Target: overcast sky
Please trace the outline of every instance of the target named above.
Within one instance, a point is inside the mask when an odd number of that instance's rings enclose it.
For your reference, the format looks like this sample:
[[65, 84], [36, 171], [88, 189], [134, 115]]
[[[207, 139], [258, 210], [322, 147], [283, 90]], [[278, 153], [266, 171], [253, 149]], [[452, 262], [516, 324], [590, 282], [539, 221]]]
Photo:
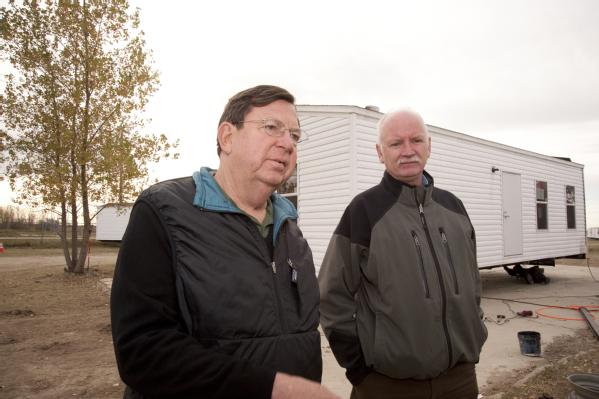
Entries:
[[[283, 1], [135, 1], [131, 4], [141, 8], [141, 25], [161, 76], [161, 87], [148, 106], [146, 114], [153, 119], [148, 131], [181, 140], [180, 159], [161, 163], [152, 171], [157, 179], [187, 175], [205, 165], [215, 167], [219, 164], [215, 149], [216, 125], [227, 99], [240, 90], [262, 83], [281, 85], [293, 93], [300, 104], [378, 105], [383, 112], [401, 106], [409, 106], [420, 112], [428, 124], [548, 155], [569, 157], [575, 162], [584, 164], [587, 217], [587, 227], [599, 225], [599, 0], [401, 1]], [[7, 187], [3, 184], [0, 204], [7, 201]]]

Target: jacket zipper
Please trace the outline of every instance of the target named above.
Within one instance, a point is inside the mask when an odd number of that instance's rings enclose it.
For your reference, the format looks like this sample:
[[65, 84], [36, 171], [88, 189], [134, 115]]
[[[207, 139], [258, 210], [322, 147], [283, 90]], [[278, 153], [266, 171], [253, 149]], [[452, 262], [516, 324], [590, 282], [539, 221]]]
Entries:
[[[291, 269], [291, 281], [293, 284], [297, 284], [298, 278], [298, 271], [290, 257], [289, 259], [288, 257], [287, 262]], [[289, 250], [288, 253], [289, 255]]]
[[274, 260], [275, 256], [275, 251], [273, 248], [273, 259], [271, 263], [272, 275], [273, 283], [275, 292], [277, 309], [281, 326], [282, 333], [286, 334], [288, 330], [287, 326], [287, 322], [283, 311], [283, 307], [279, 289], [278, 287], [277, 268], [276, 261]]
[[425, 231], [427, 239], [434, 262], [436, 270], [438, 275], [442, 298], [442, 322], [448, 349], [448, 369], [451, 367], [453, 354], [451, 342], [447, 322], [447, 295], [445, 289], [443, 277], [438, 258], [433, 246], [432, 240], [425, 216], [423, 206], [418, 199], [416, 191], [414, 191], [414, 198], [418, 206], [418, 210], [421, 222]]
[[422, 276], [423, 281], [426, 294], [426, 298], [430, 298], [430, 293], [426, 272], [424, 265], [422, 251], [421, 244], [415, 231], [412, 230], [411, 233], [418, 253], [420, 268], [421, 268]]
[[[262, 249], [264, 250], [263, 253], [267, 262], [267, 267], [271, 268], [271, 273], [274, 289], [276, 308], [279, 318], [280, 327], [283, 334], [286, 334], [288, 330], [287, 326], [287, 322], [283, 311], [283, 307], [278, 285], [276, 256], [276, 248], [273, 243], [272, 261], [268, 262], [269, 255], [269, 250], [267, 246], [254, 223], [248, 217], [248, 221], [251, 226], [251, 230]], [[279, 233], [280, 237], [283, 233], [280, 229]], [[274, 239], [274, 231], [273, 233], [273, 241]]]
[[443, 228], [439, 228], [439, 232], [440, 232], [443, 245], [445, 247], [446, 255], [447, 255], [454, 282], [454, 286], [455, 294], [458, 295], [459, 293], [459, 289], [456, 271], [455, 268], [451, 252], [449, 246], [447, 238]]

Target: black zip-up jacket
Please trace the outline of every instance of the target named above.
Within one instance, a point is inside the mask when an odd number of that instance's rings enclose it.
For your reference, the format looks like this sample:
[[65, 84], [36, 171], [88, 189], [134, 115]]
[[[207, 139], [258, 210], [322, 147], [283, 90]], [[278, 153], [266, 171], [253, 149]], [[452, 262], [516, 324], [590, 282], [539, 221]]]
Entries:
[[111, 313], [114, 345], [120, 376], [128, 386], [125, 398], [270, 398], [276, 371], [297, 375], [316, 381], [321, 380], [322, 364], [318, 326], [318, 287], [310, 250], [295, 221], [296, 211], [288, 200], [275, 194], [271, 196], [274, 212], [272, 254], [253, 221], [225, 198], [207, 168], [191, 177], [158, 183], [142, 193], [134, 206], [117, 261], [111, 297]]
[[321, 297], [321, 323], [336, 357], [351, 382], [356, 386], [372, 369], [393, 378], [427, 379], [436, 377], [458, 363], [476, 363], [487, 336], [480, 306], [481, 287], [476, 258], [475, 232], [462, 202], [450, 192], [433, 187], [433, 178], [425, 172], [429, 186], [414, 187], [403, 184], [385, 172], [380, 184], [356, 196], [346, 209], [328, 247], [319, 274]]

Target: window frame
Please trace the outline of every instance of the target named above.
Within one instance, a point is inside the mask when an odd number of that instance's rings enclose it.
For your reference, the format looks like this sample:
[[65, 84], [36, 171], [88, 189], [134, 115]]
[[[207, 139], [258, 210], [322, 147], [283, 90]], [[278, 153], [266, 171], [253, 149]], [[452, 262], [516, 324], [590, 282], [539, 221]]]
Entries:
[[[537, 231], [542, 230], [548, 230], [549, 223], [548, 204], [549, 200], [548, 191], [548, 182], [543, 180], [535, 180], [535, 187], [536, 219]], [[544, 192], [543, 199], [539, 199], [539, 183], [544, 184]], [[540, 218], [539, 213], [540, 208], [544, 210], [544, 219]], [[544, 224], [540, 223], [544, 220], [545, 222]]]
[[[276, 192], [280, 195], [290, 200], [294, 205], [297, 210], [298, 198], [298, 188], [297, 167], [297, 163], [291, 176], [277, 188]], [[291, 181], [293, 191], [286, 191], [290, 187], [287, 183]], [[285, 191], [280, 189], [285, 188]]]
[[[566, 225], [567, 229], [572, 230], [576, 230], [576, 203], [575, 186], [569, 185], [565, 185], [565, 195], [566, 217]], [[572, 196], [569, 196], [570, 188]], [[572, 208], [572, 213], [570, 213], [570, 208]]]

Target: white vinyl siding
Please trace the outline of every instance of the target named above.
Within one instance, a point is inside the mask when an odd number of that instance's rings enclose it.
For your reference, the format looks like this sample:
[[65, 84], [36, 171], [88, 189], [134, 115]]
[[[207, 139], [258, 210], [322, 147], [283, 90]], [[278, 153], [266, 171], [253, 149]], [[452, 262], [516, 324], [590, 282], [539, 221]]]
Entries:
[[308, 132], [308, 139], [298, 145], [298, 207], [299, 223], [303, 234], [310, 244], [316, 265], [320, 265], [332, 234], [345, 208], [352, 197], [350, 168], [352, 164], [351, 155], [348, 150], [351, 130], [351, 119], [343, 115], [337, 117], [333, 115], [320, 115], [314, 116], [304, 115], [300, 112], [301, 127]]
[[367, 117], [354, 114], [355, 123], [356, 147], [356, 162], [354, 171], [356, 175], [355, 194], [359, 193], [379, 183], [385, 167], [380, 163], [375, 147], [378, 139], [378, 134], [376, 128], [378, 118]]

